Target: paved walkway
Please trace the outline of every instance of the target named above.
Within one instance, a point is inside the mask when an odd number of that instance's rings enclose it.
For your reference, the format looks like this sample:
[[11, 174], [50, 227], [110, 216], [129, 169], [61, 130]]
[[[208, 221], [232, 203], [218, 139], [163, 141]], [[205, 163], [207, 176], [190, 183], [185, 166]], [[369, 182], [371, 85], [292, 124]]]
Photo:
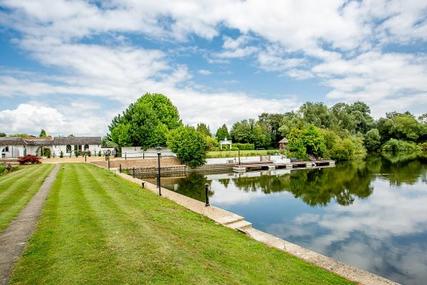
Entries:
[[26, 243], [35, 228], [39, 216], [44, 202], [59, 170], [60, 166], [56, 165], [44, 182], [38, 191], [18, 216], [0, 236], [0, 284], [7, 284], [13, 265], [21, 255], [24, 249]]

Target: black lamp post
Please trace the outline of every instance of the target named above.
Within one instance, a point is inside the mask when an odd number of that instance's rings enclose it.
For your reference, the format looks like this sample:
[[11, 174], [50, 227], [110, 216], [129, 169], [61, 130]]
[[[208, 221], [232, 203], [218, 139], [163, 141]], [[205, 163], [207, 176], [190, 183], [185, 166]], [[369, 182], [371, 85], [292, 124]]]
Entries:
[[157, 179], [157, 183], [159, 194], [160, 197], [161, 195], [161, 176], [160, 163], [161, 151], [161, 147], [159, 146], [155, 149], [157, 149], [158, 163], [158, 168]]

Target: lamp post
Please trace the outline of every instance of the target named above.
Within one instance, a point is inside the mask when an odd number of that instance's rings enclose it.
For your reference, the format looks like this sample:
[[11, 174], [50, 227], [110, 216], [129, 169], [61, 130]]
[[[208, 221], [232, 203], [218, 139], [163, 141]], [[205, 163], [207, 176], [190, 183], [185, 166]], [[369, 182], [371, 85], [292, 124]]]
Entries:
[[160, 197], [161, 195], [161, 176], [160, 163], [161, 151], [161, 147], [159, 146], [155, 149], [157, 149], [158, 163], [158, 168], [157, 179], [157, 183], [159, 194]]
[[241, 165], [240, 152], [240, 148], [238, 148], [238, 164]]

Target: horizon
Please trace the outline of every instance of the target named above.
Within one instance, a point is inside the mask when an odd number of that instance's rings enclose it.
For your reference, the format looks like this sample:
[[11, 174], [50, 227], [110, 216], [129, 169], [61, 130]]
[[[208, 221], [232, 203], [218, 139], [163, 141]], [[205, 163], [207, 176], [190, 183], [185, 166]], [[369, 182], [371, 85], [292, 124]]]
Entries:
[[305, 0], [296, 5], [291, 1], [254, 1], [160, 2], [117, 0], [105, 2], [59, 1], [52, 3], [48, 1], [22, 2], [0, 0], [0, 132], [37, 134], [43, 128], [52, 136], [73, 134], [77, 136], [94, 135], [104, 136], [112, 119], [144, 93], [161, 93], [167, 96], [178, 109], [184, 124], [206, 123], [213, 132], [224, 123], [230, 128], [233, 123], [242, 119], [255, 118], [262, 113], [283, 113], [297, 110], [304, 102], [323, 102], [329, 107], [338, 102], [352, 103], [359, 100], [369, 105], [373, 117], [377, 119], [392, 111], [403, 112], [408, 111], [416, 115], [424, 114], [427, 104], [427, 3], [423, 1], [328, 1], [316, 6]]

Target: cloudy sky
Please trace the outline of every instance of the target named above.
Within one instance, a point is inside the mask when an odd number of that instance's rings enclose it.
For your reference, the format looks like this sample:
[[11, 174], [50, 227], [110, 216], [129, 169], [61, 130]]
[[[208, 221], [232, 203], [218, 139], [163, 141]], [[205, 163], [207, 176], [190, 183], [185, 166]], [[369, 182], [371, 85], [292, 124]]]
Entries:
[[307, 101], [322, 101], [329, 105], [339, 101], [352, 102], [360, 99], [370, 104], [374, 116], [378, 117], [391, 110], [410, 111], [416, 114], [427, 112], [427, 0], [340, 1], [336, 0], [261, 1], [208, 0], [202, 1], [178, 0], [170, 1], [116, 0], [102, 1], [0, 0], [0, 131], [9, 133], [20, 132], [38, 133], [40, 128], [45, 128], [52, 134], [104, 135], [112, 117], [145, 92], [158, 92], [167, 95], [178, 108], [185, 123], [207, 122], [213, 130], [222, 123], [232, 124], [236, 120], [256, 116], [262, 112], [284, 112], [292, 110]]

